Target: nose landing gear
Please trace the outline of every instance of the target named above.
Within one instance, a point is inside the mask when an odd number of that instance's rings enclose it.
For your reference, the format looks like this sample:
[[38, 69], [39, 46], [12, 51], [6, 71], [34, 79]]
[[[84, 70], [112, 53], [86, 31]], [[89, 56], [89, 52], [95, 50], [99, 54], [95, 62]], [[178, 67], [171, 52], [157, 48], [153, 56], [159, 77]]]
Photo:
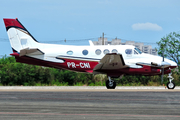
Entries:
[[169, 73], [168, 79], [169, 77], [169, 82], [167, 84], [167, 88], [170, 89], [174, 89], [175, 87], [175, 83], [171, 81], [174, 79], [171, 75], [173, 74], [171, 73]]
[[108, 75], [108, 79], [110, 79], [106, 81], [106, 85], [107, 89], [115, 89], [116, 85], [116, 82], [112, 80], [111, 79]]

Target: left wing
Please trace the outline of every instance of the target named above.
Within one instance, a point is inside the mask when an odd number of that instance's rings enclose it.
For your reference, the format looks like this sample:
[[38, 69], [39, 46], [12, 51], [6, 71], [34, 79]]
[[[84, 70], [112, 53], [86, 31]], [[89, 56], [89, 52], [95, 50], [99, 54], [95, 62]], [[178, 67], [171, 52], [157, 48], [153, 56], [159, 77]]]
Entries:
[[127, 65], [125, 65], [124, 58], [123, 60], [122, 54], [110, 53], [112, 54], [107, 54], [101, 59], [99, 64], [97, 64], [93, 70], [94, 72], [96, 71], [100, 72], [102, 70], [115, 70], [130, 67]]

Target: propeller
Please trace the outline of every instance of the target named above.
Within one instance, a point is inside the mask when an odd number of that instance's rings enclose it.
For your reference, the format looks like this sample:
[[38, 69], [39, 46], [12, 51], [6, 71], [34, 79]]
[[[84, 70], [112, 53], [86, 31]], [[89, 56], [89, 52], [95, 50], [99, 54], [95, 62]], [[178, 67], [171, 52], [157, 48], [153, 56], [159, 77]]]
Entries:
[[164, 51], [162, 55], [162, 60], [161, 64], [158, 64], [154, 62], [151, 62], [151, 65], [154, 67], [160, 68], [161, 70], [161, 84], [163, 84], [163, 83], [164, 69], [169, 67], [170, 65], [171, 67], [171, 64], [165, 61], [164, 58]]
[[161, 84], [163, 84], [163, 80], [164, 72], [164, 64], [165, 66], [164, 57], [164, 51], [162, 55], [163, 57], [163, 59], [161, 65], [162, 65], [161, 70], [162, 71], [161, 78]]

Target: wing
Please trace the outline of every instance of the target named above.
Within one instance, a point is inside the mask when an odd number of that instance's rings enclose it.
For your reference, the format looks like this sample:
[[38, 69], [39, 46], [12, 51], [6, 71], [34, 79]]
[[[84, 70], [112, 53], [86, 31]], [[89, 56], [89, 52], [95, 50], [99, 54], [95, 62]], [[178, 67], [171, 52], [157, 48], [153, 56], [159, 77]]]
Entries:
[[112, 54], [107, 54], [101, 59], [99, 64], [97, 64], [93, 70], [94, 72], [98, 71], [99, 72], [105, 70], [115, 70], [130, 67], [127, 65], [125, 65], [124, 58], [123, 60], [122, 54], [110, 53]]
[[42, 51], [37, 48], [27, 48], [20, 50], [20, 56], [29, 55], [39, 55], [44, 54]]
[[143, 63], [136, 63], [136, 65], [143, 65], [141, 66], [145, 65], [153, 67], [151, 68], [156, 68], [160, 69], [164, 68], [168, 68], [171, 64], [170, 64], [166, 62], [162, 62], [161, 64], [156, 64], [158, 63], [151, 62], [151, 64]]

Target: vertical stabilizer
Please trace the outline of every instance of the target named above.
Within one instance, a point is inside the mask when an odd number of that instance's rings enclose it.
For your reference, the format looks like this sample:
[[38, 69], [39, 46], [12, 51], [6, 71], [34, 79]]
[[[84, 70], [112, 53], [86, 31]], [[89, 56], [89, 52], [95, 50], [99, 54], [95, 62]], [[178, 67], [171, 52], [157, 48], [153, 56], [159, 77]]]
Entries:
[[34, 38], [27, 30], [18, 20], [17, 18], [15, 19], [8, 19], [4, 18], [4, 20], [3, 18], [4, 22], [7, 32], [10, 42], [12, 48], [14, 52], [17, 51], [15, 52], [20, 52], [21, 49], [36, 47], [37, 47], [38, 42], [34, 39]]

